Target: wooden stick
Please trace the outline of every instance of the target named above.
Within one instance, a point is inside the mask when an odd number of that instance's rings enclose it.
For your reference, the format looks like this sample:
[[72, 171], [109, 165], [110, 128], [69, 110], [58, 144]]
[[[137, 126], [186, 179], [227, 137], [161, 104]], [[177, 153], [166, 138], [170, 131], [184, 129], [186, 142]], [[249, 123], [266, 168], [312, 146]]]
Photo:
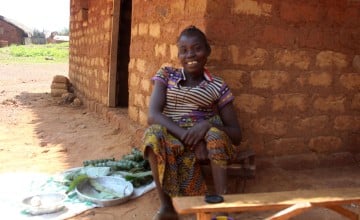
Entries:
[[211, 213], [200, 212], [196, 214], [197, 218], [197, 220], [210, 220], [211, 218]]
[[301, 213], [311, 208], [313, 206], [308, 202], [301, 202], [303, 203], [298, 203], [291, 206], [285, 209], [280, 211], [266, 219], [267, 220], [283, 220], [288, 219]]
[[346, 217], [351, 220], [360, 220], [360, 215], [350, 210], [338, 205], [331, 206], [329, 205], [330, 206], [325, 206], [325, 207], [334, 211]]

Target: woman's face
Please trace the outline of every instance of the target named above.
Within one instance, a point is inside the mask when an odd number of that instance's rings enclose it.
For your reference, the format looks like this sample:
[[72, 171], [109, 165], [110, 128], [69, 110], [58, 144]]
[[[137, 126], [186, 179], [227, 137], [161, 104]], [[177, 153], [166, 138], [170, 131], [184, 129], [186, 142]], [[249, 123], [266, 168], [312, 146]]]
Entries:
[[209, 51], [204, 41], [199, 36], [193, 35], [184, 35], [179, 38], [178, 45], [178, 57], [186, 73], [195, 74], [203, 74], [204, 68], [205, 65], [207, 61], [207, 57], [209, 56]]

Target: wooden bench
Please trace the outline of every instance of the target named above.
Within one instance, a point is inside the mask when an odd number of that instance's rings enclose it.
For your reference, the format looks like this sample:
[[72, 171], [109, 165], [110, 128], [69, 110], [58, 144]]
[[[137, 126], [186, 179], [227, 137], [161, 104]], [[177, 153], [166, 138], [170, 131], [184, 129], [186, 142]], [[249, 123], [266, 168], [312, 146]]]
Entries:
[[332, 189], [303, 190], [276, 192], [260, 193], [234, 194], [224, 195], [224, 202], [216, 204], [207, 204], [204, 200], [204, 196], [180, 197], [173, 197], [173, 203], [175, 208], [179, 214], [194, 214], [197, 216], [197, 220], [211, 220], [211, 213], [220, 212], [233, 213], [238, 212], [253, 211], [282, 210], [267, 218], [269, 220], [284, 220], [299, 214], [313, 207], [321, 207], [330, 209], [352, 220], [360, 220], [359, 214], [343, 207], [342, 205], [347, 205], [360, 202], [360, 188], [330, 188]]

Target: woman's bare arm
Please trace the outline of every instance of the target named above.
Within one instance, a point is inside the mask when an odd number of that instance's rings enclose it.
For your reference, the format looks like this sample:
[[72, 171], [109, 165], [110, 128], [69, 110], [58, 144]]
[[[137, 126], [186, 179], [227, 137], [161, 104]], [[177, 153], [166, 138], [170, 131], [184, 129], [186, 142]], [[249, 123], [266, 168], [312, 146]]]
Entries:
[[224, 125], [222, 126], [215, 126], [222, 130], [229, 136], [235, 146], [236, 145], [240, 144], [242, 137], [241, 130], [237, 117], [233, 104], [234, 103], [229, 103], [221, 109], [219, 113], [221, 118]]
[[155, 81], [153, 91], [151, 96], [149, 109], [148, 122], [149, 125], [154, 124], [159, 124], [167, 128], [168, 131], [181, 140], [181, 139], [184, 134], [186, 130], [180, 127], [174, 122], [169, 118], [165, 116], [162, 112], [165, 105], [166, 100], [166, 96], [167, 90], [166, 85], [159, 81]]

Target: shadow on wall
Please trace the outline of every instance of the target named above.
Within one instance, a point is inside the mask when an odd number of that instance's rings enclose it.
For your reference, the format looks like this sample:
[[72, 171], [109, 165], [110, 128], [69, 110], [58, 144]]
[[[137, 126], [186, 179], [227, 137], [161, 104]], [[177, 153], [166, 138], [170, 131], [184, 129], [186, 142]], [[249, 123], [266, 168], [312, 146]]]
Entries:
[[[360, 32], [355, 21], [360, 19], [360, 5], [354, 1], [343, 1], [337, 4], [333, 1], [317, 2], [306, 0], [299, 3], [288, 1], [263, 1], [247, 0], [245, 1], [212, 1], [205, 6], [205, 31], [213, 47], [209, 63], [212, 70], [224, 78], [236, 97], [235, 106], [241, 122], [243, 133], [243, 144], [254, 148], [258, 156], [325, 155], [348, 153], [358, 158], [360, 151], [359, 126], [354, 124], [360, 124], [358, 113], [360, 109], [358, 90], [360, 79], [358, 75], [360, 63], [360, 46], [357, 41]], [[314, 157], [310, 164], [317, 164], [320, 158]]]

